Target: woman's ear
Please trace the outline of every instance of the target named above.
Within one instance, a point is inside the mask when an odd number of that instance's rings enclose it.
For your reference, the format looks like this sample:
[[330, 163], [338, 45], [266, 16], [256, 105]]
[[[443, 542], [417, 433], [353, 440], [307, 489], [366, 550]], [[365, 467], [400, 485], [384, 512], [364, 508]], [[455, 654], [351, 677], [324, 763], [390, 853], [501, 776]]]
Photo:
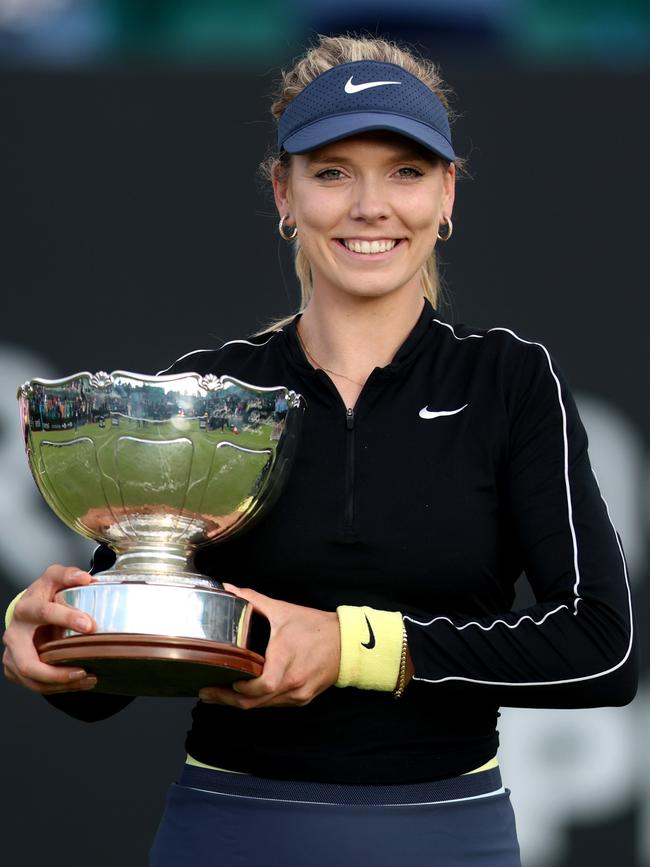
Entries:
[[272, 171], [272, 183], [275, 201], [278, 212], [280, 216], [287, 216], [290, 212], [290, 202], [288, 170], [277, 162]]
[[444, 171], [443, 180], [443, 196], [442, 200], [443, 208], [443, 212], [447, 215], [451, 216], [455, 198], [456, 166], [452, 161]]

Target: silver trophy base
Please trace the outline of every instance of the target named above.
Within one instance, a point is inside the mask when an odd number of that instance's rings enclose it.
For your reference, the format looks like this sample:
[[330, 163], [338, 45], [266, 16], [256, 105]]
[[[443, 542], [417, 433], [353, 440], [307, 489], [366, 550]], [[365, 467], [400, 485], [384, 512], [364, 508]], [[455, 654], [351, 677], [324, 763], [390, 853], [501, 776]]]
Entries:
[[43, 662], [80, 667], [99, 678], [94, 691], [125, 695], [196, 696], [200, 688], [211, 685], [227, 684], [239, 679], [258, 676], [262, 672], [263, 658], [244, 647], [248, 638], [252, 607], [245, 601], [223, 590], [195, 586], [189, 581], [183, 584], [161, 583], [160, 579], [153, 579], [152, 584], [141, 581], [126, 583], [101, 580], [90, 585], [66, 589], [57, 594], [57, 601], [79, 609], [93, 617], [98, 628], [91, 634], [81, 634], [66, 630], [61, 638], [48, 642], [39, 649]]
[[[199, 587], [192, 583], [180, 584], [171, 579], [165, 584], [159, 580], [147, 581], [131, 579], [128, 583], [102, 580], [96, 583], [67, 589], [57, 593], [56, 600], [61, 603], [79, 609], [92, 617], [97, 625], [96, 634], [112, 634], [116, 633], [166, 635], [171, 637], [194, 638], [244, 647], [248, 636], [249, 616], [249, 603], [222, 589]], [[66, 629], [64, 638], [80, 634]]]

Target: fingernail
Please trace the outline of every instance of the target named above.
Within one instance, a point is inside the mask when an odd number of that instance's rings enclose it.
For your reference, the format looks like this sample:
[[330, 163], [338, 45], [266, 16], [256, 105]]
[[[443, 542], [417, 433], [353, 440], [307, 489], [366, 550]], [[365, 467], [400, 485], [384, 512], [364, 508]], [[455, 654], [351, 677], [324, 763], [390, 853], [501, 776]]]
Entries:
[[97, 684], [97, 678], [93, 676], [90, 676], [81, 682], [81, 689], [90, 689], [94, 688]]
[[90, 622], [88, 618], [84, 617], [77, 617], [73, 622], [73, 626], [75, 630], [82, 632], [87, 631], [90, 627]]
[[70, 681], [75, 680], [86, 677], [86, 672], [83, 670], [74, 670], [68, 674], [68, 678]]
[[77, 579], [84, 577], [86, 577], [88, 573], [82, 570], [77, 570], [73, 572], [68, 575], [70, 580]]

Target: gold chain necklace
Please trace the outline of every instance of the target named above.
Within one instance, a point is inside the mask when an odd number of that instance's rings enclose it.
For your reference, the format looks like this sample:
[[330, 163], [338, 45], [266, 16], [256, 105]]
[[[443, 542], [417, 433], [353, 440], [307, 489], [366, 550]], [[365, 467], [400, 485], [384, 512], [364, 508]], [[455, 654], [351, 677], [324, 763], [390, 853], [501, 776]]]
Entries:
[[321, 364], [311, 353], [306, 346], [299, 332], [298, 326], [296, 326], [296, 334], [300, 344], [306, 356], [316, 367], [321, 369], [328, 373], [338, 377], [343, 378], [363, 388], [364, 383], [332, 370]]

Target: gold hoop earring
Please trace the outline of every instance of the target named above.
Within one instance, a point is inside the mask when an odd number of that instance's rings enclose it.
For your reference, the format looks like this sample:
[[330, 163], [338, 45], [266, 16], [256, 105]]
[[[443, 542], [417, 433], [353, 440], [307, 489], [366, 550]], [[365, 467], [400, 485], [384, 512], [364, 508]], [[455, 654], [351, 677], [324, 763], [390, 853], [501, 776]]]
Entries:
[[453, 224], [451, 218], [448, 216], [443, 217], [446, 221], [448, 229], [445, 235], [441, 236], [439, 230], [437, 234], [437, 239], [444, 242], [448, 241], [451, 237], [453, 232]]
[[293, 227], [293, 232], [290, 234], [286, 234], [284, 226], [284, 222], [287, 218], [288, 215], [283, 215], [279, 221], [278, 230], [280, 235], [283, 239], [287, 241], [291, 241], [295, 239], [298, 233], [297, 225]]

